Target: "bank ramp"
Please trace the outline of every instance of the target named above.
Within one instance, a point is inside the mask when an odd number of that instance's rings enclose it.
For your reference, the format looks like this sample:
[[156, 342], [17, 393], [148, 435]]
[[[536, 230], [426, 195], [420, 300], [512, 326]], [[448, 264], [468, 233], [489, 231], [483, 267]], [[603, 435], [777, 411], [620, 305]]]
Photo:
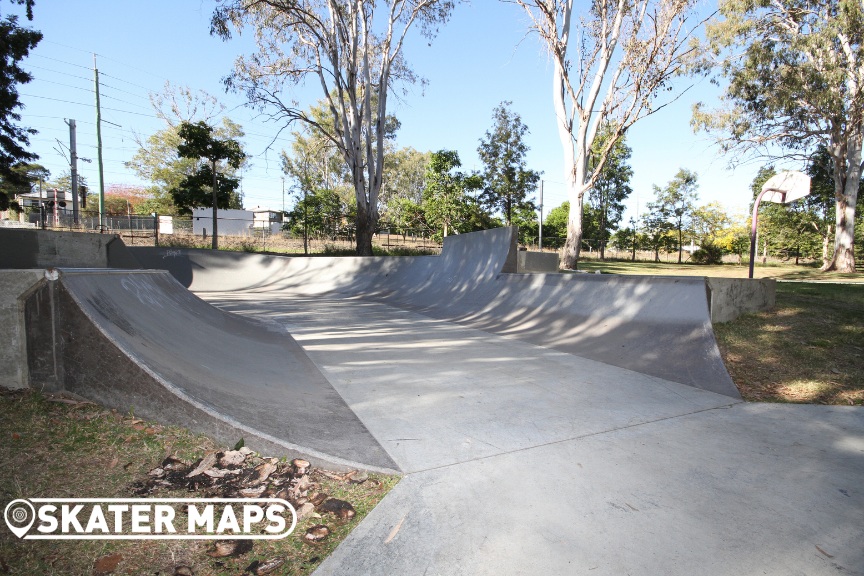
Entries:
[[553, 349], [736, 398], [741, 398], [723, 363], [711, 328], [708, 283], [703, 277], [663, 277], [578, 274], [516, 274], [516, 228], [501, 228], [487, 231], [446, 237], [441, 256], [393, 257], [292, 257], [194, 250], [139, 248], [131, 250], [145, 267], [168, 269], [186, 287], [208, 300], [216, 300], [226, 293], [245, 293], [255, 298], [270, 299], [312, 296], [369, 299], [498, 334], [510, 336]]
[[265, 454], [307, 458], [318, 465], [333, 469], [363, 469], [393, 472], [398, 468], [292, 337], [278, 326], [246, 319], [220, 310], [196, 297], [165, 271], [69, 270], [48, 273], [45, 281], [28, 297], [25, 310], [31, 385], [73, 392], [115, 408], [165, 423], [184, 426], [232, 446], [242, 438], [247, 445]]

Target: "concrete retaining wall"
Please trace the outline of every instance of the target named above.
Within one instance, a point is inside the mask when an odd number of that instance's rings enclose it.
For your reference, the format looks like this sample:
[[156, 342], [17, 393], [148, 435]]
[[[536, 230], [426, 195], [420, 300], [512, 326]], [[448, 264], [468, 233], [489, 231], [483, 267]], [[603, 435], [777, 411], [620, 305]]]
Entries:
[[78, 232], [58, 232], [49, 230], [15, 229], [0, 228], [0, 269], [57, 268], [63, 267], [88, 268], [138, 268], [137, 262], [129, 254], [125, 245], [117, 235], [84, 233]]
[[45, 274], [44, 270], [30, 269], [32, 270], [0, 270], [0, 385], [13, 389], [28, 387], [29, 375], [26, 359], [27, 355], [24, 303], [31, 293], [42, 284]]
[[709, 290], [711, 318], [712, 323], [720, 323], [732, 321], [742, 314], [773, 309], [776, 302], [776, 280], [770, 279], [753, 279], [719, 278], [710, 277], [705, 279]]
[[517, 254], [517, 271], [520, 273], [551, 273], [558, 272], [559, 268], [559, 258], [557, 253], [524, 251], [519, 251]]

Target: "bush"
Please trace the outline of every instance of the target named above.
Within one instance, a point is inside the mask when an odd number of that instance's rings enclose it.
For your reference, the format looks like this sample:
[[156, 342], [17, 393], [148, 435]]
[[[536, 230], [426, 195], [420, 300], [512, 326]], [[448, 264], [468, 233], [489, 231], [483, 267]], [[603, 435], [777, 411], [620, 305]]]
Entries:
[[696, 250], [692, 255], [692, 259], [694, 263], [702, 265], [718, 264], [722, 264], [723, 251], [721, 247], [706, 242], [700, 249]]

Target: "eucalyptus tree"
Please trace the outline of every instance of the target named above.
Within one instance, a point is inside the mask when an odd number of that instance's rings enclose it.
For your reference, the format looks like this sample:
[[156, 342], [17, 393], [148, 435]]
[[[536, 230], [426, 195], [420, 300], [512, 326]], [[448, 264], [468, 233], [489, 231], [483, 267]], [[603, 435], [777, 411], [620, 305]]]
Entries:
[[[379, 217], [378, 199], [383, 179], [387, 109], [389, 92], [397, 82], [415, 83], [417, 77], [404, 60], [402, 49], [410, 29], [417, 28], [424, 37], [431, 39], [439, 26], [446, 22], [457, 0], [262, 0], [223, 0], [213, 14], [211, 32], [227, 39], [236, 30], [252, 27], [257, 44], [257, 52], [249, 57], [240, 57], [226, 82], [229, 87], [245, 91], [251, 102], [270, 113], [275, 120], [288, 124], [299, 122], [318, 132], [338, 149], [348, 168], [357, 203], [357, 255], [372, 255], [372, 239]], [[288, 87], [309, 81], [319, 84], [332, 122], [326, 124], [318, 121], [291, 99]]]
[[478, 155], [484, 166], [483, 176], [484, 187], [480, 200], [486, 208], [494, 212], [501, 212], [507, 226], [512, 224], [517, 213], [536, 210], [530, 196], [536, 190], [541, 173], [527, 168], [526, 157], [529, 148], [525, 142], [525, 137], [529, 131], [518, 114], [510, 110], [511, 102], [502, 102], [493, 111], [493, 127], [487, 131], [478, 148]]
[[[613, 231], [617, 229], [625, 208], [624, 201], [632, 192], [630, 181], [634, 173], [628, 162], [633, 151], [626, 143], [626, 139], [622, 136], [611, 150], [604, 166], [588, 195], [588, 201], [592, 209], [585, 213], [585, 217], [593, 216], [596, 221], [592, 223], [596, 233], [601, 259], [605, 258], [605, 247]], [[593, 169], [593, 165], [603, 149], [608, 136], [608, 128], [604, 127], [595, 141], [589, 163], [589, 169]]]
[[[562, 268], [574, 269], [578, 262], [582, 233], [583, 196], [594, 186], [616, 145], [629, 127], [642, 118], [655, 112], [680, 96], [680, 92], [672, 90], [672, 80], [684, 71], [696, 52], [692, 39], [703, 22], [694, 10], [698, 0], [594, 0], [581, 18], [573, 12], [575, 0], [512, 0], [525, 10], [531, 20], [531, 29], [539, 35], [542, 44], [549, 53], [553, 67], [552, 93], [556, 123], [565, 158], [565, 177], [570, 205]], [[598, 150], [592, 167], [589, 162], [599, 130], [607, 125], [610, 133], [603, 147]]]
[[860, 0], [721, 0], [720, 7], [721, 18], [707, 26], [707, 41], [720, 74], [727, 82], [723, 107], [711, 111], [698, 104], [694, 110], [694, 126], [716, 133], [723, 147], [746, 155], [773, 159], [795, 157], [805, 162], [810, 151], [822, 144], [832, 159], [835, 206], [835, 230], [832, 254], [824, 263], [823, 270], [855, 271], [854, 242], [855, 215], [862, 169], [862, 147], [864, 140], [864, 9]]
[[[698, 198], [698, 179], [696, 174], [688, 170], [681, 168], [665, 187], [654, 186], [655, 200], [648, 204], [649, 216], [647, 221], [649, 229], [658, 232], [674, 232], [677, 239], [678, 263], [682, 262], [684, 232], [690, 227], [696, 208], [695, 202]], [[661, 242], [662, 234], [656, 236], [654, 246], [656, 256], [660, 247], [664, 247]]]

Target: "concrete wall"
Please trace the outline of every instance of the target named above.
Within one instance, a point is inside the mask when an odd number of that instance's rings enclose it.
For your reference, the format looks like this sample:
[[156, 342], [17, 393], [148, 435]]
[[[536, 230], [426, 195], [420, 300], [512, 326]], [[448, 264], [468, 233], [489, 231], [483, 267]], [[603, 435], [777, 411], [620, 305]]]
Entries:
[[26, 360], [26, 336], [24, 316], [24, 302], [31, 293], [38, 288], [46, 274], [44, 270], [31, 269], [33, 270], [0, 270], [0, 385], [9, 388], [24, 388], [28, 386], [29, 376]]
[[20, 229], [0, 229], [0, 269], [21, 269], [63, 267], [86, 268], [103, 268], [110, 267], [133, 268], [138, 267], [119, 237], [111, 234], [95, 234], [75, 232], [59, 232], [48, 230]]
[[517, 251], [517, 271], [520, 273], [551, 273], [558, 272], [559, 268], [559, 258], [557, 253], [545, 252]]
[[709, 303], [712, 323], [719, 323], [732, 321], [742, 314], [772, 309], [775, 305], [776, 299], [776, 281], [772, 279], [752, 279], [722, 278], [708, 277], [706, 281], [709, 292]]

